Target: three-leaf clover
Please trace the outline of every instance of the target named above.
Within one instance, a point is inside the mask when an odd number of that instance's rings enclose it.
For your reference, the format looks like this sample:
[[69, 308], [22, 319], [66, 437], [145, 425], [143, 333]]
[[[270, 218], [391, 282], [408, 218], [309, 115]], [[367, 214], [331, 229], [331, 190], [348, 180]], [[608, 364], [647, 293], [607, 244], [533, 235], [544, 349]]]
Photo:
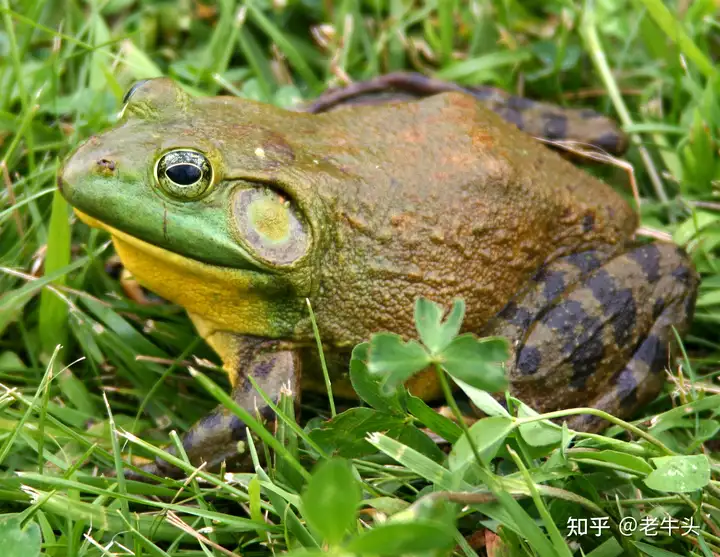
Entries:
[[418, 298], [415, 307], [415, 324], [421, 342], [414, 340], [405, 341], [400, 335], [389, 333], [380, 333], [372, 336], [369, 344], [368, 369], [371, 373], [382, 376], [382, 388], [389, 392], [394, 390], [415, 374], [431, 366], [437, 366], [454, 378], [484, 391], [497, 392], [505, 389], [507, 384], [503, 366], [509, 356], [507, 339], [498, 337], [478, 338], [470, 333], [459, 335], [465, 311], [464, 300], [456, 299], [445, 321], [442, 306], [424, 298]]

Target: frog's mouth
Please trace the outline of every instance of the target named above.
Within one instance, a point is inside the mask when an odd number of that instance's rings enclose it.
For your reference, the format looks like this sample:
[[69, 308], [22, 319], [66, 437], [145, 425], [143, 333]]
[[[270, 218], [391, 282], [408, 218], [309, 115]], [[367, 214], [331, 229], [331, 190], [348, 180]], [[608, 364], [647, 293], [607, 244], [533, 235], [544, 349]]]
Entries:
[[[196, 260], [147, 242], [111, 226], [75, 208], [74, 211], [80, 220], [89, 226], [107, 231], [111, 236], [116, 247], [120, 244], [123, 250], [129, 249], [133, 252], [142, 252], [153, 259], [154, 267], [164, 264], [182, 269], [184, 276], [193, 275], [202, 276], [209, 279], [216, 278], [222, 278], [225, 282], [233, 276], [237, 277], [251, 275], [262, 275], [259, 273], [244, 269], [213, 265]], [[136, 274], [125, 261], [123, 255], [119, 254], [125, 265], [131, 273]], [[143, 269], [138, 269], [138, 279], [142, 281]]]
[[195, 260], [146, 242], [84, 213], [74, 208], [78, 218], [89, 226], [105, 230], [111, 235], [117, 253], [126, 269], [145, 287], [166, 299], [185, 308], [189, 313], [203, 317], [216, 330], [231, 330], [237, 333], [274, 337], [284, 334], [288, 324], [277, 318], [282, 312], [282, 304], [287, 304], [288, 286], [275, 276], [251, 270], [217, 266]]

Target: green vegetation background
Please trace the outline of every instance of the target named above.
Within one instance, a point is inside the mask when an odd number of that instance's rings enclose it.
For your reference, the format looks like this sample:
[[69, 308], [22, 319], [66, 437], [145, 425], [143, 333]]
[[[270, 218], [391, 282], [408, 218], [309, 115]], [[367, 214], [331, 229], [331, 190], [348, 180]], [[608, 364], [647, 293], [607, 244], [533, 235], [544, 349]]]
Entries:
[[[716, 0], [642, 0], [548, 1], [266, 0], [209, 2], [142, 0], [0, 0], [0, 421], [0, 546], [7, 557], [98, 555], [263, 555], [287, 550], [372, 555], [510, 554], [515, 555], [712, 555], [720, 550], [720, 467], [709, 455], [717, 446], [720, 405], [716, 378], [720, 297], [718, 196], [720, 107], [716, 60], [720, 46]], [[449, 460], [417, 440], [419, 424], [458, 440], [462, 430], [413, 399], [378, 403], [361, 360], [356, 371], [368, 381], [364, 398], [373, 408], [353, 409], [314, 437], [284, 421], [278, 432], [288, 450], [256, 473], [228, 477], [203, 473], [190, 483], [141, 484], [97, 475], [120, 467], [120, 450], [153, 454], [147, 441], [167, 442], [169, 430], [182, 431], [215, 404], [207, 377], [226, 387], [226, 379], [216, 370], [194, 379], [185, 370], [195, 357], [214, 359], [179, 308], [167, 305], [140, 306], [127, 298], [105, 263], [113, 252], [106, 235], [76, 222], [54, 185], [61, 159], [81, 140], [113, 123], [126, 88], [137, 79], [169, 74], [199, 94], [227, 93], [287, 106], [315, 96], [331, 85], [407, 68], [463, 83], [486, 84], [561, 104], [593, 107], [619, 119], [635, 141], [628, 158], [642, 201], [640, 210], [646, 234], [671, 238], [688, 248], [703, 278], [695, 321], [666, 391], [645, 413], [655, 417], [645, 436], [617, 426], [604, 437], [579, 436], [571, 448], [569, 433], [503, 415], [501, 410], [470, 432], [473, 443], [457, 441]], [[697, 532], [622, 535], [616, 528], [625, 517], [693, 521]], [[611, 528], [565, 539], [568, 519], [607, 516]], [[594, 167], [630, 197], [628, 166]], [[306, 410], [316, 427], [330, 415], [322, 401]], [[474, 451], [501, 457], [492, 467]], [[369, 423], [385, 434], [363, 439]], [[133, 432], [146, 441], [130, 441], [116, 432]], [[311, 479], [307, 471], [316, 460], [324, 463]], [[480, 392], [472, 400], [490, 406]], [[350, 460], [326, 460], [333, 453]]]

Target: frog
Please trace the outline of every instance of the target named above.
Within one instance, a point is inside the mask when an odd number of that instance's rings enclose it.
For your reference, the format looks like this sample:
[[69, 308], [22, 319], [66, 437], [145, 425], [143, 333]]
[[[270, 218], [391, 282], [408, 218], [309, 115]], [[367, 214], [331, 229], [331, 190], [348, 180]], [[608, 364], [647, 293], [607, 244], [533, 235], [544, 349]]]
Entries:
[[[82, 222], [107, 231], [124, 266], [143, 287], [184, 308], [201, 338], [217, 353], [230, 379], [233, 401], [267, 421], [275, 414], [256, 387], [276, 403], [283, 392], [299, 397], [302, 390], [323, 389], [313, 322], [321, 339], [334, 392], [353, 394], [346, 369], [353, 347], [381, 331], [395, 332], [408, 340], [416, 337], [413, 306], [421, 296], [445, 307], [462, 297], [466, 310], [461, 332], [507, 338], [510, 355], [504, 364], [509, 393], [541, 413], [572, 407], [592, 407], [626, 419], [657, 397], [664, 383], [664, 371], [692, 320], [699, 277], [687, 252], [675, 243], [637, 239], [638, 216], [624, 195], [548, 146], [546, 140], [571, 139], [619, 152], [628, 145], [618, 125], [593, 111], [556, 107], [487, 89], [466, 87], [417, 74], [392, 74], [327, 92], [309, 105], [289, 109], [233, 96], [194, 96], [169, 77], [155, 78], [136, 83], [126, 94], [117, 124], [85, 140], [68, 156], [58, 174], [58, 188]], [[215, 467], [234, 458], [247, 439], [247, 426], [222, 404], [186, 431], [181, 442], [191, 464]], [[436, 400], [443, 394], [435, 374], [427, 370], [410, 379], [405, 388], [425, 400]], [[577, 414], [565, 420], [572, 430], [597, 432], [607, 424], [592, 414]], [[175, 475], [178, 470], [160, 458], [138, 469], [144, 474]]]

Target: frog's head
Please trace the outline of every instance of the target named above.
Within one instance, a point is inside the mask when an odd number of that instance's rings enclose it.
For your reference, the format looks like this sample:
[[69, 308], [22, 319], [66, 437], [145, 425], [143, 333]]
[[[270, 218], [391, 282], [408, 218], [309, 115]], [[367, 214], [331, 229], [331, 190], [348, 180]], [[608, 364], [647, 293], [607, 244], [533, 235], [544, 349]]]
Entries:
[[[319, 251], [317, 241], [321, 210], [308, 192], [293, 186], [292, 171], [279, 171], [294, 155], [270, 121], [279, 119], [278, 109], [249, 101], [220, 97], [194, 99], [167, 78], [139, 82], [127, 93], [119, 123], [113, 129], [88, 139], [66, 161], [58, 179], [59, 189], [85, 223], [110, 231], [123, 263], [141, 283], [218, 327], [242, 333], [276, 337], [289, 335], [303, 310], [303, 298], [313, 291], [313, 261]], [[292, 120], [294, 114], [282, 111], [282, 118]]]

